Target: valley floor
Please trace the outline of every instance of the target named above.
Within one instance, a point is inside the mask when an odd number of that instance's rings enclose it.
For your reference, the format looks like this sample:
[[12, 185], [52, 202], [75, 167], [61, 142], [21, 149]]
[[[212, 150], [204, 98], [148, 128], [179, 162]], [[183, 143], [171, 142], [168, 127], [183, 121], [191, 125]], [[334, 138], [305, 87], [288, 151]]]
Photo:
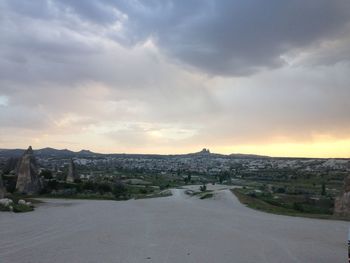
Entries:
[[296, 262], [347, 262], [347, 233], [349, 223], [345, 222], [292, 217], [270, 214], [253, 210], [242, 205], [230, 191], [222, 186], [216, 186], [214, 198], [202, 200], [195, 196], [190, 197], [184, 194], [184, 190], [175, 189], [171, 197], [123, 201], [59, 200], [48, 199], [33, 212], [20, 214], [0, 213], [0, 262], [8, 263], [75, 262], [107, 262], [128, 263], [151, 262], [171, 263], [184, 262], [238, 262], [264, 262], [268, 263], [279, 262], [289, 263]]

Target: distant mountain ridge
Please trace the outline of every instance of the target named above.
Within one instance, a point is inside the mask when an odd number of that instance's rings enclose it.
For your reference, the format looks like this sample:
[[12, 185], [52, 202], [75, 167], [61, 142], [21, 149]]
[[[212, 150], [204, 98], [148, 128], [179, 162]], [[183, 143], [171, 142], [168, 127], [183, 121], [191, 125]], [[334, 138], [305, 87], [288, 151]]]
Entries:
[[[48, 147], [42, 149], [34, 150], [34, 154], [38, 157], [58, 157], [62, 158], [67, 157], [67, 158], [78, 157], [88, 157], [92, 156], [103, 155], [101, 154], [92, 152], [88, 150], [83, 150], [76, 152], [67, 149], [63, 149], [61, 150]], [[0, 149], [0, 157], [17, 157], [21, 156], [24, 152], [26, 150], [22, 149]]]
[[[264, 159], [268, 158], [281, 159], [349, 159], [347, 158], [331, 158], [291, 157], [272, 157], [263, 155], [235, 153], [231, 154], [225, 154], [211, 153], [208, 148], [204, 148], [198, 152], [183, 154], [146, 154], [111, 153], [106, 154], [93, 152], [89, 150], [81, 150], [76, 152], [68, 149], [58, 149], [47, 147], [40, 149], [34, 150], [34, 154], [38, 157], [53, 158], [81, 158], [104, 157], [108, 156], [113, 157], [146, 158], [169, 158], [183, 157], [206, 158], [224, 158], [247, 159]], [[12, 157], [17, 158], [23, 155], [25, 149], [0, 149], [0, 157], [6, 158], [10, 158]]]
[[[125, 157], [152, 157], [156, 158], [169, 157], [211, 157], [234, 158], [269, 158], [268, 156], [264, 156], [249, 154], [231, 154], [227, 155], [223, 154], [212, 153], [206, 148], [198, 152], [185, 154], [172, 154], [168, 155], [156, 154], [138, 154], [116, 153], [107, 154], [97, 153], [93, 152], [89, 150], [83, 150], [76, 152], [72, 151], [68, 149], [58, 149], [48, 147], [40, 149], [34, 150], [34, 154], [38, 157], [42, 157], [69, 158], [78, 157], [76, 158], [104, 156]], [[20, 157], [24, 153], [25, 149], [0, 149], [0, 157]]]

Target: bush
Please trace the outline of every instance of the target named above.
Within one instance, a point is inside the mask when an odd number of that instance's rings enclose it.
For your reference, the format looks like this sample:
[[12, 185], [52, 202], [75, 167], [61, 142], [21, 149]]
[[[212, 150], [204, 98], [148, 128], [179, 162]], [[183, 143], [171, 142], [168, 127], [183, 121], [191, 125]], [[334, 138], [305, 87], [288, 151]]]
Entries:
[[200, 185], [200, 191], [204, 192], [205, 191], [207, 190], [207, 187], [204, 183], [201, 187]]
[[298, 211], [303, 212], [304, 211], [303, 207], [301, 203], [294, 202], [293, 205], [293, 209]]
[[9, 206], [7, 206], [0, 204], [0, 211], [10, 211], [10, 210]]
[[107, 192], [112, 192], [112, 187], [107, 183], [100, 183], [99, 185], [98, 183], [97, 189], [98, 191], [101, 195]]
[[147, 194], [147, 190], [143, 188], [142, 188], [138, 190], [140, 191], [139, 192], [142, 194]]
[[255, 192], [249, 192], [247, 195], [253, 198], [257, 198], [257, 196]]
[[211, 198], [215, 195], [212, 193], [207, 193], [203, 195], [199, 198], [202, 199], [206, 199]]
[[89, 181], [84, 183], [82, 188], [84, 189], [82, 190], [86, 190], [95, 191], [96, 186], [93, 182]]
[[278, 193], [285, 193], [286, 192], [285, 188], [281, 187], [277, 188], [275, 192]]
[[17, 213], [24, 212], [29, 212], [34, 210], [35, 209], [31, 206], [24, 204], [15, 204], [13, 207], [13, 211]]
[[321, 188], [321, 195], [325, 196], [326, 194], [326, 186], [324, 182], [323, 181]]
[[14, 193], [16, 189], [16, 185], [17, 177], [11, 176], [5, 176], [3, 177], [4, 181], [6, 190], [8, 193]]
[[127, 190], [127, 189], [123, 183], [119, 181], [117, 181], [114, 185], [113, 189], [113, 193], [116, 198], [120, 198], [122, 196], [126, 194]]
[[43, 170], [40, 174], [40, 176], [42, 176], [46, 179], [52, 179], [53, 178], [52, 173], [50, 170]]

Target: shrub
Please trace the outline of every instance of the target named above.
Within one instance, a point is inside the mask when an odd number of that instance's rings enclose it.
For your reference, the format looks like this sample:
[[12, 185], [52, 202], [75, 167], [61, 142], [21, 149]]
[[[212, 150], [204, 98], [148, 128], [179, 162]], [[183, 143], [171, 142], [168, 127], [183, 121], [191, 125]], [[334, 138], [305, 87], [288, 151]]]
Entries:
[[281, 187], [277, 188], [275, 192], [278, 193], [285, 193], [286, 192], [285, 188]]
[[326, 194], [326, 186], [324, 182], [322, 184], [321, 191], [321, 195], [325, 196]]
[[29, 212], [34, 210], [33, 207], [25, 204], [15, 204], [13, 207], [13, 211], [17, 213], [24, 212]]
[[200, 191], [204, 192], [205, 191], [207, 190], [207, 187], [204, 183], [201, 187], [200, 185]]
[[7, 206], [0, 204], [0, 211], [10, 211], [10, 210], [9, 206]]
[[202, 199], [206, 199], [211, 198], [215, 195], [212, 193], [207, 193], [203, 195], [199, 198]]
[[119, 181], [117, 181], [114, 185], [113, 189], [113, 193], [116, 198], [119, 198], [127, 192], [127, 189], [123, 183]]
[[107, 183], [100, 183], [99, 185], [98, 183], [97, 189], [98, 191], [101, 195], [107, 192], [112, 192], [112, 187]]
[[16, 189], [16, 182], [17, 178], [13, 176], [4, 176], [5, 187], [7, 192], [10, 193], [14, 193]]
[[139, 192], [142, 194], [147, 194], [147, 190], [143, 188], [142, 188], [138, 190], [140, 191]]
[[304, 211], [303, 207], [301, 203], [294, 202], [293, 205], [293, 209], [298, 211], [303, 212]]
[[89, 190], [94, 191], [96, 187], [94, 183], [90, 181], [88, 181], [84, 183], [82, 188], [84, 189], [82, 190]]
[[53, 178], [52, 173], [50, 170], [43, 170], [40, 174], [40, 176], [42, 176], [46, 179], [52, 179]]

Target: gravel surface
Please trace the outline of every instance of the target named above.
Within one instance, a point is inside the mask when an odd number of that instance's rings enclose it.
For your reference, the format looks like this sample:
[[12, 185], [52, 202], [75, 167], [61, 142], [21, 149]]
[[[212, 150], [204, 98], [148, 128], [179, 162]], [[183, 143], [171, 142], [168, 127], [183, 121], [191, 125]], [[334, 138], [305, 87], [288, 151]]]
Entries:
[[7, 213], [0, 213], [0, 263], [31, 262], [35, 263], [48, 262], [113, 262], [128, 263], [151, 262], [170, 263], [191, 262], [196, 263], [231, 262], [264, 262], [268, 263], [279, 262], [315, 262], [320, 263], [347, 262], [347, 236], [348, 222], [290, 217], [270, 214], [253, 210], [241, 205], [232, 193], [222, 186], [213, 186], [216, 191], [214, 198], [203, 200], [185, 195], [183, 190], [177, 189], [173, 190], [173, 196], [153, 199], [122, 201], [58, 200], [48, 200], [33, 212], [21, 214]]

